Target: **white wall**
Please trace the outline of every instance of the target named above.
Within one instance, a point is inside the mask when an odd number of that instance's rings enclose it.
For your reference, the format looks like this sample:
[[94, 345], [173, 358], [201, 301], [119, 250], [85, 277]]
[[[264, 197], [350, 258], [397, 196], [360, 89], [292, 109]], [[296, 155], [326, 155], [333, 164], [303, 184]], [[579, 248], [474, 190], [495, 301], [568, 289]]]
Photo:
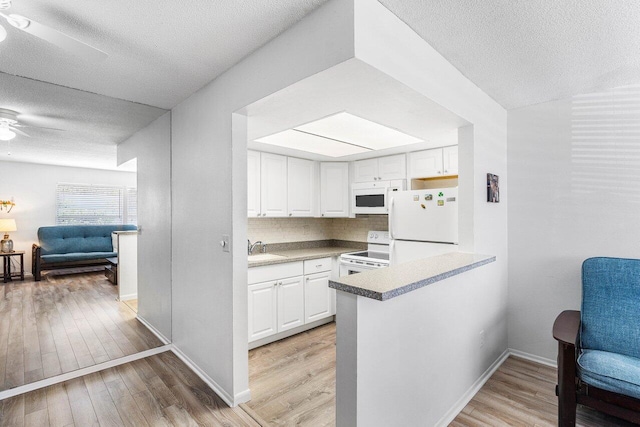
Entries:
[[584, 95], [509, 111], [509, 148], [508, 153], [510, 185], [509, 200], [509, 347], [548, 359], [555, 364], [557, 345], [551, 334], [553, 321], [562, 310], [579, 309], [581, 300], [581, 264], [587, 257], [600, 256], [640, 258], [640, 132], [638, 128], [640, 113], [627, 111], [633, 107], [628, 101], [640, 95], [640, 89], [629, 88]]
[[[459, 325], [461, 343], [448, 377], [440, 375], [443, 365], [396, 364], [393, 368], [395, 374], [403, 378], [425, 377], [434, 379], [428, 388], [388, 389], [386, 385], [395, 384], [393, 379], [378, 375], [373, 368], [358, 374], [358, 423], [362, 425], [384, 425], [389, 409], [403, 413], [402, 425], [432, 425], [468, 391], [476, 381], [507, 348], [507, 277], [508, 267], [507, 244], [507, 114], [504, 109], [467, 79], [437, 52], [407, 26], [379, 3], [371, 0], [356, 0], [355, 11], [356, 22], [355, 45], [357, 58], [377, 68], [472, 123], [474, 128], [461, 129], [459, 145], [462, 165], [459, 182], [461, 193], [469, 196], [460, 200], [461, 217], [461, 249], [486, 254], [496, 255], [497, 261], [489, 267], [480, 268], [470, 279], [476, 296], [482, 294], [473, 310], [464, 310], [464, 319]], [[377, 340], [374, 333], [365, 333], [370, 326], [366, 325], [358, 333], [358, 347], [367, 348], [369, 344], [379, 350], [378, 358], [391, 360], [397, 349], [392, 345], [382, 348], [366, 342], [367, 338]], [[501, 202], [497, 204], [486, 203], [486, 176], [488, 172], [498, 174], [501, 180]], [[458, 295], [462, 307], [470, 307], [464, 292]], [[412, 402], [423, 402], [423, 405], [407, 405], [406, 394], [412, 394]], [[484, 329], [487, 343], [481, 349], [479, 335]], [[455, 305], [455, 299], [447, 301], [449, 306]], [[342, 402], [338, 395], [338, 411]], [[338, 348], [338, 362], [340, 365], [340, 348]], [[338, 393], [340, 393], [340, 378], [338, 378]], [[366, 414], [366, 418], [360, 419], [360, 413]], [[411, 295], [399, 296], [410, 299]], [[450, 339], [459, 339], [455, 334]]]
[[149, 324], [168, 340], [172, 338], [171, 317], [171, 145], [171, 113], [167, 113], [162, 116], [118, 146], [118, 161], [121, 163], [137, 157], [138, 223], [140, 230], [138, 237], [138, 316]]
[[[246, 193], [246, 120], [236, 117], [232, 124], [232, 114], [243, 107], [306, 77], [353, 57], [353, 4], [349, 1], [332, 0], [318, 9], [203, 88], [172, 110], [172, 242], [173, 342], [177, 349], [198, 366], [209, 378], [220, 395], [228, 401], [237, 403], [248, 399], [247, 322]], [[219, 243], [223, 235], [232, 235], [232, 253], [223, 252]]]
[[14, 197], [16, 205], [10, 213], [0, 212], [0, 218], [12, 218], [16, 220], [18, 231], [9, 233], [14, 243], [14, 250], [21, 250], [25, 251], [24, 263], [26, 272], [31, 274], [31, 245], [38, 242], [37, 231], [39, 227], [56, 225], [56, 184], [63, 183], [97, 184], [136, 187], [136, 173], [81, 168], [45, 165], [25, 163], [0, 161], [0, 171], [5, 178], [0, 185], [0, 199], [5, 200]]

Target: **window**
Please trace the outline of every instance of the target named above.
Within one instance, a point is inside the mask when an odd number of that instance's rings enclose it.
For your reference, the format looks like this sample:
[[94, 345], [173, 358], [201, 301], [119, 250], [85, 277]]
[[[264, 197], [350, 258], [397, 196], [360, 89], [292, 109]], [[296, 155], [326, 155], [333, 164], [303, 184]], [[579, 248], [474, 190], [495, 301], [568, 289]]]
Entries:
[[58, 184], [56, 190], [56, 225], [78, 225], [85, 224], [94, 225], [137, 224], [137, 188], [95, 185], [75, 184]]

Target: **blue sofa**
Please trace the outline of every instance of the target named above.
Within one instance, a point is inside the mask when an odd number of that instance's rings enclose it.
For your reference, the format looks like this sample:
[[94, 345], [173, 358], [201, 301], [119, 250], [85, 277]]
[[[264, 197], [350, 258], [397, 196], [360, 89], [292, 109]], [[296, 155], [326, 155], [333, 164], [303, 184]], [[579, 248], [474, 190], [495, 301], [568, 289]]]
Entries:
[[39, 243], [32, 246], [32, 272], [35, 280], [40, 282], [42, 270], [60, 269], [107, 264], [106, 258], [118, 256], [112, 245], [112, 232], [117, 231], [137, 230], [136, 225], [74, 225], [70, 226], [56, 226], [40, 227], [37, 232]]
[[640, 260], [598, 257], [585, 260], [582, 267], [582, 311], [564, 311], [557, 318], [553, 328], [553, 334], [558, 343], [558, 423], [560, 427], [576, 426], [576, 404], [584, 405], [640, 425]]

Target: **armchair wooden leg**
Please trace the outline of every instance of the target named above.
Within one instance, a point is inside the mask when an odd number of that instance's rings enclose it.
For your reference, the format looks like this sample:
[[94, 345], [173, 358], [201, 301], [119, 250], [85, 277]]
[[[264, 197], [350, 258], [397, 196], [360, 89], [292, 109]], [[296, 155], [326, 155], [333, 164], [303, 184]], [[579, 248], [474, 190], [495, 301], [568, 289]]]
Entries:
[[576, 409], [577, 405], [576, 398], [576, 369], [575, 346], [559, 343], [558, 354], [558, 385], [557, 389], [558, 401], [558, 423], [559, 427], [575, 427], [576, 423]]

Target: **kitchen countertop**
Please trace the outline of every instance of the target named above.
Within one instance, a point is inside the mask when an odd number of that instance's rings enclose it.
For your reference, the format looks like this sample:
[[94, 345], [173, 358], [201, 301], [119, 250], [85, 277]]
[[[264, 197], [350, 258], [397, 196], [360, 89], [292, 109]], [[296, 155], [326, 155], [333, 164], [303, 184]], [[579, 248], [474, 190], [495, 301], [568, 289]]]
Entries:
[[337, 280], [328, 282], [330, 287], [342, 291], [382, 301], [393, 298], [447, 278], [495, 261], [496, 256], [457, 252], [453, 252], [414, 261], [343, 277]]
[[344, 253], [362, 251], [362, 249], [345, 247], [331, 246], [323, 247], [300, 249], [270, 251], [265, 255], [276, 255], [283, 258], [271, 259], [259, 259], [262, 253], [248, 256], [248, 264], [249, 268], [254, 267], [269, 265], [313, 259], [328, 257], [338, 256]]

